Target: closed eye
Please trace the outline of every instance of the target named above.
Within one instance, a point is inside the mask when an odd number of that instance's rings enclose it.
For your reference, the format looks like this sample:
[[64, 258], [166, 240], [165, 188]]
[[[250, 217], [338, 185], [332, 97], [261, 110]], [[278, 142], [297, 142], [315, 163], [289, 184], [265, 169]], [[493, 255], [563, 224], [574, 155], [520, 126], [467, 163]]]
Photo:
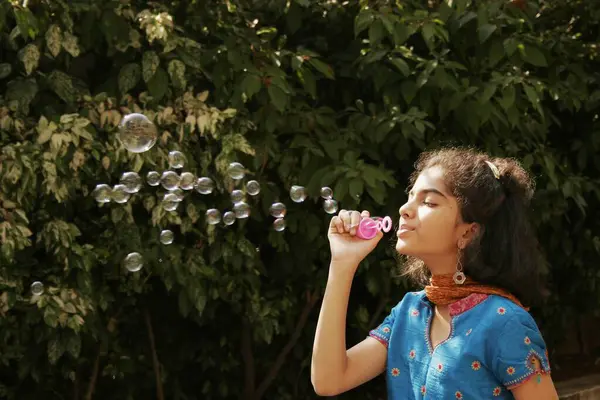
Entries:
[[423, 200], [423, 204], [429, 207], [434, 207], [438, 205], [430, 202], [424, 201]]

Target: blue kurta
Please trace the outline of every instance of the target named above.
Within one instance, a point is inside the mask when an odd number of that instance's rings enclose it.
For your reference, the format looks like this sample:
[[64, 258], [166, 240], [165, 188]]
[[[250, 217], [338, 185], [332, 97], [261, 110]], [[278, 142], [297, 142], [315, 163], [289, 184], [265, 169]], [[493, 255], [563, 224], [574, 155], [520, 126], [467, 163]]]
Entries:
[[434, 306], [422, 291], [407, 294], [399, 304], [395, 306], [380, 326], [368, 334], [379, 341], [388, 348], [386, 371], [388, 399], [484, 399], [488, 398], [513, 399], [510, 389], [541, 373], [550, 373], [550, 368], [545, 343], [535, 322], [528, 312], [510, 300], [495, 295], [473, 294], [450, 305], [451, 327], [449, 337], [433, 349], [429, 335]]

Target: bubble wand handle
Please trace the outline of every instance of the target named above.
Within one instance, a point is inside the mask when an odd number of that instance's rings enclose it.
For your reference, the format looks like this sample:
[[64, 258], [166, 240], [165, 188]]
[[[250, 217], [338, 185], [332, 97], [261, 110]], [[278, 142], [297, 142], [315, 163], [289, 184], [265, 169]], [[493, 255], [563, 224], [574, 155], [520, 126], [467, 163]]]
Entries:
[[367, 240], [371, 239], [375, 237], [379, 231], [388, 232], [392, 229], [392, 222], [391, 217], [387, 216], [383, 218], [378, 217], [366, 218], [361, 220], [357, 229], [356, 237]]

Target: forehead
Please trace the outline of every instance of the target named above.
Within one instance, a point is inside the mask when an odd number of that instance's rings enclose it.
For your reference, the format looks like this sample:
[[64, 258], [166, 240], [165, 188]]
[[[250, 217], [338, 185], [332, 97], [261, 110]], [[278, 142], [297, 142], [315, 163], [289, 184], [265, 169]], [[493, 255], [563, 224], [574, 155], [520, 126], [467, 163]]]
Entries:
[[411, 190], [416, 193], [423, 190], [431, 189], [435, 189], [450, 197], [451, 195], [444, 181], [444, 176], [443, 169], [438, 166], [428, 168], [424, 169], [418, 176]]

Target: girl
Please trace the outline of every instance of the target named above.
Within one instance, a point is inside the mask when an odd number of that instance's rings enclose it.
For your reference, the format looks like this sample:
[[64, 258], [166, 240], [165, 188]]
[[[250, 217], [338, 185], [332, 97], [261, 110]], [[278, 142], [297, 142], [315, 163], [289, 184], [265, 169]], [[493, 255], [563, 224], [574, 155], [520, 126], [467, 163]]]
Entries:
[[558, 399], [551, 377], [546, 346], [537, 326], [523, 304], [533, 304], [543, 296], [542, 273], [544, 263], [526, 214], [533, 192], [533, 184], [529, 176], [515, 160], [491, 157], [471, 150], [452, 148], [423, 153], [416, 164], [416, 170], [411, 177], [408, 201], [400, 209], [400, 226], [395, 250], [406, 257], [405, 274], [424, 286], [424, 290], [406, 294], [377, 328], [362, 342], [347, 350], [345, 340], [347, 304], [353, 276], [359, 264], [376, 246], [383, 234], [368, 241], [354, 237], [360, 219], [369, 217], [369, 213], [343, 210], [331, 220], [328, 234], [331, 250], [331, 262], [328, 280], [316, 331], [311, 368], [312, 383], [318, 395], [335, 395], [353, 388], [385, 372], [389, 399], [486, 399]]

